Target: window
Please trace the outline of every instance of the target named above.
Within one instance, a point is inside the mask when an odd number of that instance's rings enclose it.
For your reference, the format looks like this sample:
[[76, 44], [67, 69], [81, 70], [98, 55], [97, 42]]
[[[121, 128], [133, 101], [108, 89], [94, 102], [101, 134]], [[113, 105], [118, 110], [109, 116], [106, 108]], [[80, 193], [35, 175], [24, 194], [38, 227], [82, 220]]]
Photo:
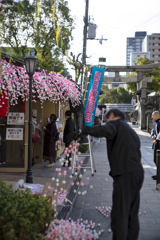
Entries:
[[154, 55], [151, 56], [154, 57]]
[[156, 39], [154, 38], [153, 36], [152, 40]]
[[154, 46], [154, 42], [152, 45]]
[[154, 49], [151, 50], [154, 51]]

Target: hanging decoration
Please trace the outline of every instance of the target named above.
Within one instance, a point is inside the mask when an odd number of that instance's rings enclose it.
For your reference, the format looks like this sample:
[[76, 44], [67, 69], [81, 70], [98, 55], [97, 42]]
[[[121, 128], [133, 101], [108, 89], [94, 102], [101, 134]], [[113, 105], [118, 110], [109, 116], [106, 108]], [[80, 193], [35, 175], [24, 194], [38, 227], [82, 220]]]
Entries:
[[0, 84], [0, 117], [6, 117], [8, 110], [9, 105], [8, 104], [8, 99], [9, 99], [8, 95], [8, 91], [6, 90], [4, 85], [2, 84]]
[[40, 14], [40, 0], [37, 0], [37, 16], [41, 15]]
[[53, 7], [53, 14], [52, 12], [53, 23], [55, 20], [55, 13], [56, 9], [54, 5]]
[[[43, 102], [47, 100], [55, 103], [60, 102], [62, 103], [70, 99], [73, 105], [73, 106], [80, 105], [81, 95], [77, 85], [66, 78], [60, 74], [56, 73], [50, 73], [46, 70], [39, 72], [35, 72], [33, 77], [32, 96], [32, 101], [39, 99], [41, 103], [41, 107], [43, 107]], [[29, 98], [29, 77], [26, 71], [26, 67], [19, 67], [12, 65], [11, 67], [5, 59], [4, 61], [0, 62], [0, 66], [2, 69], [0, 79], [0, 86], [4, 85], [3, 86], [3, 90], [7, 92], [8, 90], [9, 102], [10, 105], [14, 105], [18, 103], [19, 96], [23, 101], [27, 101]]]
[[59, 41], [60, 33], [60, 29], [59, 25], [58, 25], [56, 33], [56, 41], [58, 47], [59, 45]]

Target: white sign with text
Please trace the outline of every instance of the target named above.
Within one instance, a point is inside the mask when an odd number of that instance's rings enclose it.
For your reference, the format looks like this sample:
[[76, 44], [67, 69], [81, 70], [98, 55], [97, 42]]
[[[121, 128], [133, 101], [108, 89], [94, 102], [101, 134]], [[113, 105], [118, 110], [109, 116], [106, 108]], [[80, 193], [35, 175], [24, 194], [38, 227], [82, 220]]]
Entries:
[[7, 115], [7, 124], [10, 125], [24, 125], [24, 113], [14, 112], [9, 112]]
[[23, 128], [6, 128], [6, 140], [23, 140]]

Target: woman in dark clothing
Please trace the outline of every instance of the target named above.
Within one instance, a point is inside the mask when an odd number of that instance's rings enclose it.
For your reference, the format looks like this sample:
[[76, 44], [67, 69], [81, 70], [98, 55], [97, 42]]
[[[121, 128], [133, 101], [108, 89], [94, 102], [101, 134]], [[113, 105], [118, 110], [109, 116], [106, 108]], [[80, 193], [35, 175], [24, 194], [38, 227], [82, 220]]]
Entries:
[[56, 123], [55, 123], [57, 118], [55, 114], [51, 114], [50, 118], [50, 122], [46, 127], [42, 127], [44, 128], [45, 135], [44, 140], [44, 150], [43, 155], [49, 157], [50, 164], [49, 162], [48, 166], [47, 164], [46, 167], [52, 167], [54, 166], [55, 158], [55, 136], [57, 132]]

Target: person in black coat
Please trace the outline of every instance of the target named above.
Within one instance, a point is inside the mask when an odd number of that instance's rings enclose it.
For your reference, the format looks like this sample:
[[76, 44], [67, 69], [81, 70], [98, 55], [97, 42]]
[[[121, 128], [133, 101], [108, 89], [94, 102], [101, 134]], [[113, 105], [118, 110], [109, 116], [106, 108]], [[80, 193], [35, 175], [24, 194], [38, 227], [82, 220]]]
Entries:
[[[70, 112], [69, 110], [65, 112], [66, 123], [65, 126], [64, 130], [63, 141], [65, 144], [65, 149], [67, 146], [68, 148], [73, 139], [73, 134], [75, 126], [74, 120], [72, 119], [71, 114], [71, 110]], [[71, 156], [71, 152], [67, 158], [66, 158], [68, 161], [68, 166], [71, 166], [71, 161], [69, 160]], [[64, 165], [65, 167], [65, 162]]]
[[48, 167], [52, 167], [54, 166], [55, 158], [55, 136], [57, 132], [56, 123], [55, 123], [57, 118], [55, 114], [51, 114], [50, 118], [50, 122], [46, 127], [44, 126], [43, 128], [45, 133], [44, 140], [44, 147], [43, 156], [45, 156], [49, 157], [49, 161], [50, 161], [48, 165], [45, 166]]
[[[82, 98], [81, 99], [80, 104], [75, 106], [74, 108], [72, 105], [71, 99], [70, 101], [69, 99], [69, 104], [71, 113], [74, 113], [74, 121], [75, 119], [76, 130], [82, 129], [85, 125], [85, 110], [83, 105]], [[81, 139], [79, 141], [80, 144], [85, 143], [89, 142], [88, 141], [87, 137], [85, 136], [87, 135], [81, 134], [80, 137]]]
[[124, 113], [117, 109], [110, 109], [106, 115], [106, 125], [98, 125], [90, 127], [86, 126], [82, 129], [82, 133], [90, 135], [96, 137], [106, 137], [108, 157], [111, 170], [109, 174], [114, 179], [113, 186], [112, 202], [111, 221], [111, 226], [113, 234], [113, 240], [137, 240], [139, 233], [139, 221], [138, 217], [140, 198], [140, 190], [142, 186], [144, 177], [144, 171], [141, 162], [140, 141], [138, 136], [134, 130], [127, 124], [125, 120]]
[[[160, 149], [160, 115], [159, 111], [155, 111], [152, 113], [152, 117], [151, 117], [153, 121], [157, 122], [156, 123], [154, 127], [151, 132], [151, 137], [153, 141], [153, 145], [152, 147], [154, 151], [153, 154], [153, 160], [157, 167], [156, 158], [156, 150], [159, 149]], [[153, 175], [155, 176], [152, 176], [153, 180], [156, 180], [157, 179], [157, 175]]]

